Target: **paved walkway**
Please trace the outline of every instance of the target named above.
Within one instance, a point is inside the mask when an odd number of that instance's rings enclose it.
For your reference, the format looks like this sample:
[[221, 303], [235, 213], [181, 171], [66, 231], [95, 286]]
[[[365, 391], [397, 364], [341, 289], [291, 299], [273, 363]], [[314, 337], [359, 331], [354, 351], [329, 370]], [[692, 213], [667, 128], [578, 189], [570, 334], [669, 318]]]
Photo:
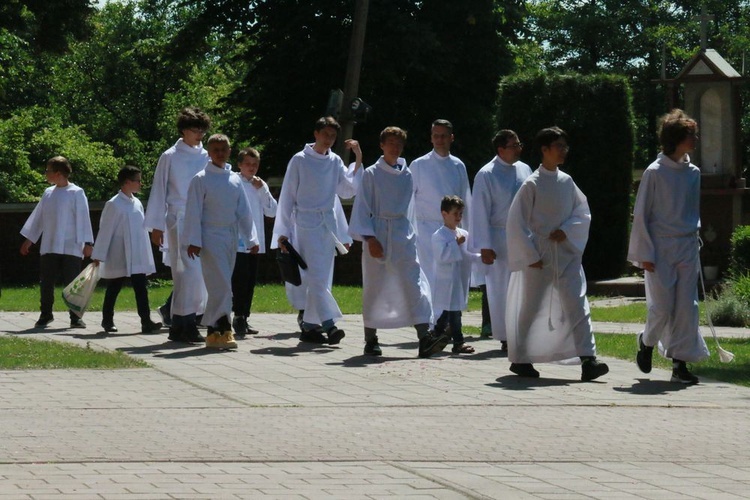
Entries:
[[[496, 341], [469, 339], [478, 351], [472, 356], [441, 355], [425, 360], [416, 357], [416, 337], [410, 328], [380, 332], [385, 356], [373, 359], [362, 356], [361, 316], [349, 316], [340, 324], [349, 333], [339, 347], [299, 345], [293, 315], [257, 315], [252, 321], [262, 334], [241, 342], [237, 352], [214, 352], [167, 342], [166, 335], [136, 335], [138, 320], [134, 313], [117, 314], [118, 334], [105, 336], [98, 327], [99, 313], [86, 314], [89, 329], [72, 331], [61, 318], [42, 333], [31, 329], [37, 314], [0, 313], [0, 334], [52, 338], [98, 349], [120, 350], [148, 362], [153, 368], [111, 371], [68, 370], [0, 372], [0, 499], [189, 499], [287, 498], [532, 499], [667, 499], [680, 498], [723, 499], [750, 498], [750, 389], [705, 380], [691, 388], [669, 383], [669, 372], [656, 369], [646, 377], [630, 362], [609, 360], [611, 373], [598, 382], [581, 383], [577, 366], [539, 365], [542, 379], [529, 381], [512, 376]], [[468, 314], [465, 323], [477, 324], [477, 315]], [[620, 331], [639, 328], [619, 325]]]

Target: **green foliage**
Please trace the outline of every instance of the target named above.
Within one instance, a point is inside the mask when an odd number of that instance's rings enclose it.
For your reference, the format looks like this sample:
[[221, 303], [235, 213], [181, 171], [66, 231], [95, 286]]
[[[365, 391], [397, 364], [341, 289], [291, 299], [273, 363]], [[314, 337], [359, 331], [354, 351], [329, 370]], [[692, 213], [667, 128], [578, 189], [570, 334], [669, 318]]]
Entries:
[[630, 198], [634, 149], [633, 115], [629, 85], [623, 77], [609, 75], [552, 75], [538, 74], [515, 76], [504, 79], [501, 83], [497, 117], [498, 128], [511, 128], [518, 133], [522, 141], [531, 146], [524, 149], [523, 161], [535, 166], [540, 163], [541, 156], [538, 147], [532, 144], [536, 134], [541, 128], [558, 125], [568, 133], [571, 149], [563, 169], [570, 174], [588, 199], [592, 214], [592, 221], [588, 245], [584, 257], [584, 268], [589, 279], [617, 278], [625, 269], [630, 215]]
[[37, 201], [47, 186], [43, 176], [46, 160], [53, 156], [62, 155], [69, 159], [74, 167], [71, 180], [85, 190], [89, 200], [100, 200], [109, 199], [116, 190], [116, 175], [120, 165], [119, 161], [115, 158], [111, 147], [91, 140], [80, 126], [67, 126], [62, 124], [59, 118], [47, 114], [48, 110], [40, 108], [33, 108], [22, 111], [8, 120], [0, 120], [0, 133], [4, 138], [0, 146], [0, 202], [26, 202]]
[[734, 229], [730, 242], [731, 248], [730, 252], [729, 275], [732, 277], [739, 277], [743, 276], [750, 271], [750, 226], [739, 226]]
[[707, 302], [707, 306], [713, 323], [719, 326], [742, 327], [746, 327], [750, 326], [750, 276], [742, 276], [735, 281], [731, 280], [723, 284], [720, 290], [712, 295]]
[[132, 358], [121, 352], [105, 352], [54, 341], [47, 341], [25, 338], [0, 337], [0, 370], [63, 369], [107, 369], [140, 368], [149, 367], [146, 363]]

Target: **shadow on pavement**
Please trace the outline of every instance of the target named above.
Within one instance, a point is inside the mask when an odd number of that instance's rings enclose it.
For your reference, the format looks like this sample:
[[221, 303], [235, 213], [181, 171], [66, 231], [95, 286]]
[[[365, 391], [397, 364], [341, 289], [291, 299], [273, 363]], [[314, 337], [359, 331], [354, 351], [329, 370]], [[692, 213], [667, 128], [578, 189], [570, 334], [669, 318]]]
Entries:
[[363, 354], [346, 359], [340, 362], [325, 363], [330, 366], [341, 366], [351, 368], [357, 368], [366, 367], [370, 365], [376, 365], [392, 361], [399, 361], [414, 360], [416, 357], [395, 357], [381, 356], [365, 355]]
[[116, 350], [125, 353], [135, 355], [149, 355], [158, 356], [160, 352], [170, 350], [182, 350], [189, 349], [193, 350], [197, 348], [202, 349], [205, 347], [199, 344], [188, 344], [169, 341], [159, 344], [155, 344], [140, 346], [132, 346], [116, 348]]
[[507, 358], [507, 352], [499, 349], [481, 352], [476, 352], [472, 354], [452, 354], [450, 344], [442, 354], [451, 356], [457, 359], [468, 361], [480, 361], [490, 359]]
[[661, 380], [637, 379], [636, 383], [629, 387], [614, 387], [613, 390], [620, 392], [624, 392], [636, 395], [660, 395], [683, 390], [689, 387], [688, 385]]
[[529, 378], [519, 377], [515, 375], [507, 375], [498, 378], [495, 383], [485, 384], [487, 386], [510, 390], [533, 390], [537, 388], [561, 386], [568, 386], [574, 383], [582, 383], [577, 380], [546, 378], [542, 377], [538, 378]]
[[281, 356], [297, 356], [303, 353], [310, 353], [321, 354], [331, 352], [336, 349], [325, 344], [319, 344], [300, 342], [298, 345], [289, 347], [271, 347], [252, 350], [250, 351], [252, 354]]

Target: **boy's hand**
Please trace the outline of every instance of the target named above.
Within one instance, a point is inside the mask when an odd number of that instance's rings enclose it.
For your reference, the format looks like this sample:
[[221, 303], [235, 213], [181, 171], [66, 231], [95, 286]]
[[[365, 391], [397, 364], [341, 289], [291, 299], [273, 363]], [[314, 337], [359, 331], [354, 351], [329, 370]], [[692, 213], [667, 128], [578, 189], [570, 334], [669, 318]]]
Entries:
[[462, 235], [456, 238], [456, 240], [457, 244], [459, 245], [463, 244], [466, 240], [465, 236]]
[[33, 245], [33, 242], [28, 239], [26, 239], [22, 244], [20, 248], [20, 251], [21, 255], [25, 256], [29, 254], [31, 246]]
[[346, 149], [350, 149], [355, 155], [355, 156], [360, 163], [362, 159], [362, 153], [360, 145], [358, 141], [353, 139], [349, 139], [345, 141], [345, 145]]
[[367, 239], [367, 243], [370, 254], [373, 258], [384, 258], [384, 250], [381, 243], [374, 237], [370, 237], [372, 238]]
[[284, 236], [280, 236], [277, 241], [278, 241], [278, 247], [282, 253], [288, 253], [288, 251], [283, 243], [284, 241], [288, 241], [288, 237]]
[[88, 244], [85, 244], [83, 250], [83, 254], [84, 258], [89, 258], [91, 255], [93, 251], [93, 246]]
[[642, 262], [642, 268], [646, 271], [651, 272], [655, 272], [655, 264], [652, 262]]
[[550, 233], [549, 238], [551, 240], [558, 243], [564, 241], [568, 238], [567, 237], [566, 233], [560, 229], [556, 229]]
[[538, 261], [530, 265], [529, 266], [529, 267], [538, 269], [542, 269], [543, 267], [543, 261], [541, 260]]
[[259, 245], [254, 245], [256, 246], [251, 247], [249, 251], [249, 253], [253, 254], [257, 254], [259, 251]]
[[257, 176], [253, 176], [251, 180], [251, 184], [257, 189], [259, 189], [263, 187], [263, 182], [261, 178]]
[[482, 263], [488, 265], [492, 265], [497, 257], [496, 252], [491, 249], [481, 249], [480, 251], [481, 259]]
[[98, 260], [94, 259], [93, 261], [93, 265], [96, 267], [98, 267], [100, 264], [100, 260]]
[[200, 257], [201, 247], [200, 247], [193, 245], [189, 245], [187, 249], [187, 253], [190, 258], [193, 259], [196, 257]]
[[162, 247], [163, 245], [163, 231], [157, 229], [153, 229], [150, 234], [150, 237], [153, 244], [158, 247]]

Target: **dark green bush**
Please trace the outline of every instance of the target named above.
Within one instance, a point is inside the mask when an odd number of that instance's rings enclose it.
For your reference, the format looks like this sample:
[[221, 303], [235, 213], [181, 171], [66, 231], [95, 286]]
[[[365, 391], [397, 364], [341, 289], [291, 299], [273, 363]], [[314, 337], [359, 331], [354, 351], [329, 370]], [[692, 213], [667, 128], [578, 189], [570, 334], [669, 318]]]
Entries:
[[625, 271], [630, 220], [632, 176], [634, 152], [634, 131], [631, 90], [625, 78], [611, 75], [550, 75], [542, 74], [509, 77], [501, 81], [497, 117], [497, 127], [514, 129], [527, 145], [521, 158], [535, 169], [540, 161], [540, 153], [532, 140], [541, 128], [558, 125], [569, 134], [570, 152], [563, 170], [570, 174], [587, 197], [592, 213], [592, 223], [588, 245], [584, 257], [584, 268], [589, 279], [602, 279], [619, 277]]
[[737, 226], [733, 232], [731, 239], [730, 261], [729, 268], [729, 275], [733, 278], [738, 278], [750, 272], [750, 226]]

